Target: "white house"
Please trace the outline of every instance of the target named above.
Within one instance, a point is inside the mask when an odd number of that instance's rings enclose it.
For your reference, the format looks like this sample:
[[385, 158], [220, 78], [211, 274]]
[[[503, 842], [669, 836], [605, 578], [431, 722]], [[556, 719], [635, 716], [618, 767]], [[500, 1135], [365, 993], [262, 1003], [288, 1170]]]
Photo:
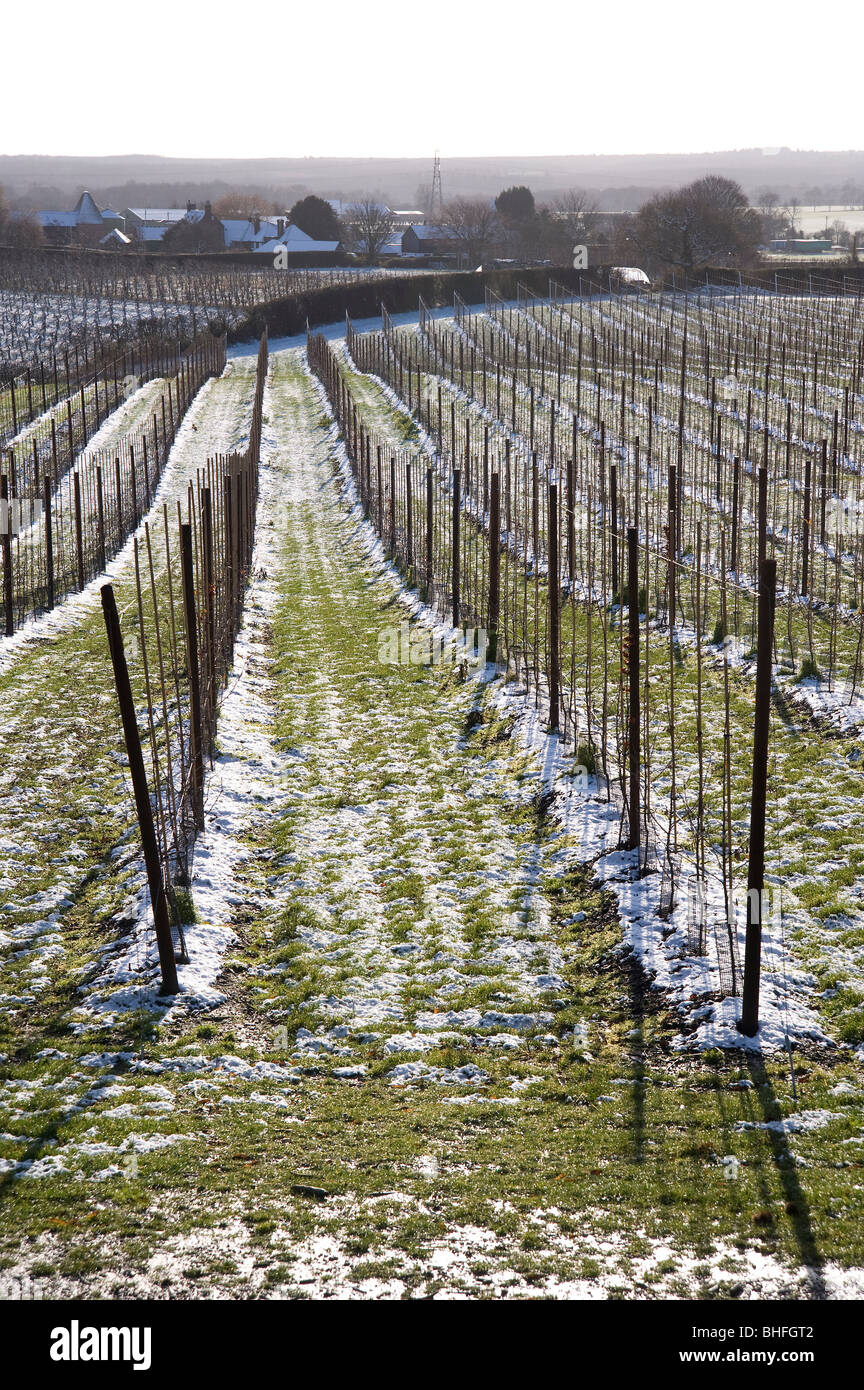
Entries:
[[310, 237], [297, 226], [292, 224], [286, 227], [280, 236], [275, 236], [262, 244], [253, 247], [253, 253], [275, 258], [278, 252], [283, 257], [299, 254], [336, 255], [341, 249], [341, 243], [337, 241], [319, 241]]
[[221, 219], [225, 234], [225, 243], [228, 250], [256, 250], [266, 243], [280, 235], [284, 229], [286, 219], [265, 219], [255, 217], [250, 219]]

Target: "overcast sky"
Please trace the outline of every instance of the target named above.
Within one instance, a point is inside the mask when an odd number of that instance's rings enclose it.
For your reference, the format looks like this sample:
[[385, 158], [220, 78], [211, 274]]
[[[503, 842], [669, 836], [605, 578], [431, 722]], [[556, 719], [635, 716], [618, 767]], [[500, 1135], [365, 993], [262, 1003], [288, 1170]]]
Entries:
[[843, 4], [824, 8], [832, 23], [825, 42], [812, 27], [818, 16], [784, 26], [785, 7], [733, 0], [714, 6], [648, 3], [512, 5], [453, 0], [378, 6], [337, 0], [210, 4], [180, 0], [45, 0], [5, 7], [0, 35], [0, 152], [7, 154], [153, 154], [195, 156], [426, 156], [437, 148], [445, 155], [696, 152], [757, 146], [836, 150], [862, 147], [859, 43], [843, 41]]

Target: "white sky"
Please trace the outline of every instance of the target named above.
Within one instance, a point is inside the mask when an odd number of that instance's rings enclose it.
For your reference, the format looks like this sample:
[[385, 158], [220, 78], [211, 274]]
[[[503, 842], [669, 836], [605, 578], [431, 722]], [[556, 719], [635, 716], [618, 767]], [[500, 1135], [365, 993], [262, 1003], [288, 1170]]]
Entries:
[[356, 156], [449, 156], [706, 151], [757, 146], [836, 150], [861, 147], [860, 44], [842, 38], [857, 33], [848, 1], [832, 5], [824, 44], [813, 26], [819, 19], [753, 0], [726, 0], [719, 6], [624, 0], [536, 6], [457, 0], [378, 5], [345, 0], [264, 0], [208, 4], [190, 0], [33, 0], [4, 7], [0, 36], [0, 154], [148, 154], [239, 157]]

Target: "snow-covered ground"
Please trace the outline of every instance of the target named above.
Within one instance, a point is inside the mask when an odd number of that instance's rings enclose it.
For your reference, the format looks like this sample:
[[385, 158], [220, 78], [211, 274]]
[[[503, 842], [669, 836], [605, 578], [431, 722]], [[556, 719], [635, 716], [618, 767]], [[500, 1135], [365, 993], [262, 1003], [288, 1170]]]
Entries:
[[[186, 929], [188, 955], [176, 1001], [157, 1000], [156, 957], [140, 862], [131, 860], [128, 896], [69, 1014], [71, 1042], [43, 1050], [44, 1083], [12, 1076], [0, 1090], [0, 1126], [27, 1131], [0, 1136], [13, 1151], [0, 1166], [15, 1181], [79, 1180], [106, 1203], [140, 1156], [142, 1166], [193, 1144], [202, 1165], [223, 1162], [220, 1125], [242, 1115], [241, 1176], [217, 1216], [161, 1238], [133, 1265], [108, 1238], [111, 1265], [85, 1285], [89, 1293], [157, 1297], [178, 1286], [216, 1295], [396, 1297], [429, 1283], [436, 1296], [659, 1297], [700, 1289], [743, 1298], [861, 1297], [862, 1273], [832, 1260], [793, 1264], [757, 1243], [716, 1238], [707, 1254], [623, 1220], [609, 1232], [609, 1211], [587, 1204], [574, 1231], [561, 1204], [497, 1201], [494, 1223], [442, 1212], [439, 1190], [463, 1167], [485, 1183], [495, 1165], [418, 1126], [420, 1150], [401, 1161], [403, 1180], [370, 1193], [325, 1192], [318, 1221], [274, 1223], [269, 1249], [286, 1251], [291, 1270], [273, 1278], [248, 1225], [257, 1139], [285, 1124], [304, 1134], [304, 1160], [325, 1183], [330, 1158], [319, 1128], [336, 1086], [346, 1107], [377, 1083], [398, 1113], [431, 1100], [443, 1136], [488, 1114], [536, 1123], [536, 1105], [559, 1106], [564, 1089], [589, 1108], [561, 1110], [555, 1133], [605, 1118], [626, 1132], [639, 1079], [625, 1061], [603, 1094], [590, 1094], [590, 1074], [607, 1028], [594, 1003], [564, 1032], [554, 1025], [561, 1007], [576, 1008], [552, 888], [573, 864], [591, 864], [620, 914], [619, 960], [631, 949], [680, 1027], [667, 1065], [686, 1095], [690, 1051], [741, 1045], [734, 1000], [718, 1000], [716, 967], [686, 953], [686, 892], [667, 922], [658, 917], [659, 872], [635, 879], [633, 855], [618, 849], [619, 812], [593, 778], [572, 776], [572, 758], [523, 692], [483, 666], [437, 694], [387, 685], [373, 659], [377, 623], [425, 623], [447, 643], [455, 635], [408, 590], [361, 513], [326, 400], [302, 364], [302, 349], [276, 346], [267, 392], [256, 549], [244, 623], [219, 717], [218, 756], [207, 780], [207, 825], [195, 848], [192, 889], [199, 920]], [[10, 846], [2, 935], [7, 1009], [28, 1009], [49, 981], [87, 856], [73, 847], [36, 895], [27, 891], [32, 829], [0, 799], [0, 829]], [[225, 378], [204, 387], [180, 431], [155, 506], [179, 494], [206, 452], [226, 451], [243, 441], [252, 358], [235, 350]], [[770, 1056], [787, 1042], [828, 1043], [813, 1007], [813, 985], [783, 941], [768, 931], [761, 1031], [751, 1046]], [[788, 1104], [778, 1120], [746, 1110], [711, 1143], [784, 1145], [778, 1163], [792, 1162], [792, 1145], [844, 1129], [859, 1095], [851, 1083], [828, 1102]], [[98, 624], [98, 583], [19, 634], [2, 654], [0, 678], [18, 680], [17, 706], [1, 732], [20, 730], [38, 654], [78, 625]], [[376, 1272], [363, 1272], [355, 1237], [359, 1222], [435, 1229], [421, 1253], [386, 1235], [375, 1249]], [[475, 759], [463, 732], [467, 708], [498, 716], [514, 737]], [[705, 1183], [744, 1182], [754, 1149], [718, 1149], [704, 1158]], [[8, 1279], [63, 1259], [65, 1236], [46, 1230], [23, 1249]], [[144, 1010], [159, 1025], [146, 1047], [114, 1048], [111, 1032]], [[195, 1030], [208, 1017], [261, 1047], [205, 1048]], [[545, 791], [552, 823], [539, 841], [524, 833], [524, 816]], [[47, 1154], [37, 1145], [41, 1114], [62, 1100], [64, 1117]], [[538, 1249], [555, 1270], [523, 1272], [521, 1250]], [[82, 1290], [80, 1278], [49, 1275], [49, 1296]], [[722, 1093], [730, 1106], [755, 1086], [743, 1075]], [[129, 578], [130, 546], [109, 567], [118, 584]], [[194, 1267], [218, 1259], [231, 1268], [202, 1282]], [[256, 1008], [253, 1022], [233, 998], [235, 977]], [[149, 1194], [147, 1216], [164, 1213], [165, 1191]], [[372, 1118], [351, 1161], [360, 1171]], [[511, 1162], [527, 1140], [512, 1129]], [[7, 793], [23, 760], [3, 770]]]

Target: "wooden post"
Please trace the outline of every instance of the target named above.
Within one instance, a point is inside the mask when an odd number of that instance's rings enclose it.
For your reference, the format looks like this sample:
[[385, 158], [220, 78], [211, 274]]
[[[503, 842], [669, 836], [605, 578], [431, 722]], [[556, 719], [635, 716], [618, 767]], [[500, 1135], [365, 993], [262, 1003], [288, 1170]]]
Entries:
[[556, 484], [550, 484], [548, 495], [548, 552], [549, 574], [548, 578], [550, 611], [549, 622], [549, 697], [550, 701], [549, 720], [550, 730], [558, 731], [560, 723], [560, 578], [558, 534], [558, 490]]
[[98, 538], [100, 557], [100, 570], [104, 572], [106, 565], [105, 520], [103, 482], [101, 466], [97, 465], [96, 472], [97, 496]]
[[50, 475], [46, 474], [43, 481], [43, 500], [45, 523], [46, 566], [47, 588], [47, 606], [50, 611], [55, 605], [53, 541], [52, 502], [52, 479]]
[[676, 465], [670, 464], [668, 470], [668, 521], [667, 525], [668, 537], [668, 586], [669, 590], [668, 601], [670, 635], [674, 629], [676, 621], [676, 593], [677, 579], [675, 566], [676, 552], [676, 502], [677, 498], [676, 477]]
[[426, 472], [426, 587], [427, 591], [426, 598], [427, 604], [432, 602], [433, 571], [434, 510], [433, 503], [433, 471], [430, 466]]
[[204, 776], [197, 619], [195, 592], [191, 524], [183, 523], [180, 528], [181, 538], [181, 562], [183, 601], [190, 697], [190, 764], [195, 824], [199, 830], [204, 828]]
[[737, 556], [739, 508], [740, 474], [740, 460], [736, 457], [733, 461], [733, 482], [732, 505], [731, 534], [730, 567], [732, 572], [737, 574]]
[[207, 681], [208, 749], [212, 753], [213, 736], [215, 731], [215, 698], [217, 671], [215, 633], [216, 585], [213, 555], [213, 513], [211, 488], [207, 486], [202, 489], [202, 538], [204, 581], [206, 595], [207, 653]]
[[162, 978], [162, 993], [167, 994], [178, 993], [176, 964], [153, 816], [133, 698], [113, 588], [109, 583], [101, 588], [102, 604], [133, 787], [153, 912]]
[[629, 618], [628, 641], [629, 705], [629, 728], [628, 739], [629, 761], [629, 848], [639, 851], [641, 847], [641, 813], [640, 684], [638, 531], [636, 527], [628, 527], [627, 533], [628, 551], [628, 598]]
[[2, 522], [2, 536], [0, 540], [2, 544], [3, 568], [3, 586], [5, 617], [5, 636], [14, 635], [14, 600], [12, 566], [12, 519], [8, 480], [5, 474], [0, 477], [0, 516]]
[[74, 519], [78, 586], [81, 591], [85, 586], [85, 577], [83, 547], [83, 536], [81, 503], [80, 480], [79, 474], [76, 469], [73, 473], [74, 507]]
[[759, 579], [757, 655], [749, 852], [747, 890], [747, 916], [742, 1011], [737, 1028], [746, 1036], [754, 1036], [758, 1029], [764, 871], [765, 831], [775, 592], [776, 584], [776, 560], [766, 558], [760, 566]]
[[619, 593], [618, 552], [618, 503], [617, 480], [617, 467], [613, 462], [609, 469], [610, 502], [611, 524], [610, 532], [611, 544], [611, 565], [612, 599], [613, 603], [618, 602], [623, 605], [623, 595]]
[[132, 530], [137, 529], [139, 521], [136, 473], [134, 446], [130, 443], [129, 449], [130, 459], [130, 475], [133, 519]]
[[233, 490], [229, 471], [226, 467], [223, 472], [224, 559], [225, 593], [225, 607], [228, 614], [233, 613], [236, 578], [234, 563], [234, 531], [232, 503], [233, 499]]
[[119, 457], [115, 457], [115, 485], [117, 520], [117, 531], [118, 549], [122, 542], [123, 536], [123, 520], [122, 487], [120, 461]]
[[827, 439], [821, 438], [821, 478], [820, 501], [820, 545], [824, 547], [826, 543], [826, 508], [828, 483], [827, 478]]
[[459, 469], [454, 469], [453, 474], [452, 524], [452, 624], [454, 628], [458, 628], [460, 623], [460, 521], [461, 499], [461, 474]]
[[759, 465], [758, 472], [757, 541], [757, 575], [766, 556], [767, 546], [767, 468], [763, 465]]
[[406, 566], [409, 571], [413, 566], [413, 504], [411, 478], [411, 465], [410, 461], [405, 464], [406, 488], [406, 529], [407, 533], [406, 546]]
[[494, 664], [497, 660], [498, 631], [500, 611], [500, 553], [501, 549], [500, 522], [500, 481], [498, 472], [493, 472], [490, 477], [489, 512], [489, 609], [487, 642], [488, 660]]
[[568, 577], [572, 586], [574, 578], [575, 556], [575, 515], [574, 458], [567, 458], [567, 476], [566, 480], [567, 492], [567, 532], [568, 554]]

